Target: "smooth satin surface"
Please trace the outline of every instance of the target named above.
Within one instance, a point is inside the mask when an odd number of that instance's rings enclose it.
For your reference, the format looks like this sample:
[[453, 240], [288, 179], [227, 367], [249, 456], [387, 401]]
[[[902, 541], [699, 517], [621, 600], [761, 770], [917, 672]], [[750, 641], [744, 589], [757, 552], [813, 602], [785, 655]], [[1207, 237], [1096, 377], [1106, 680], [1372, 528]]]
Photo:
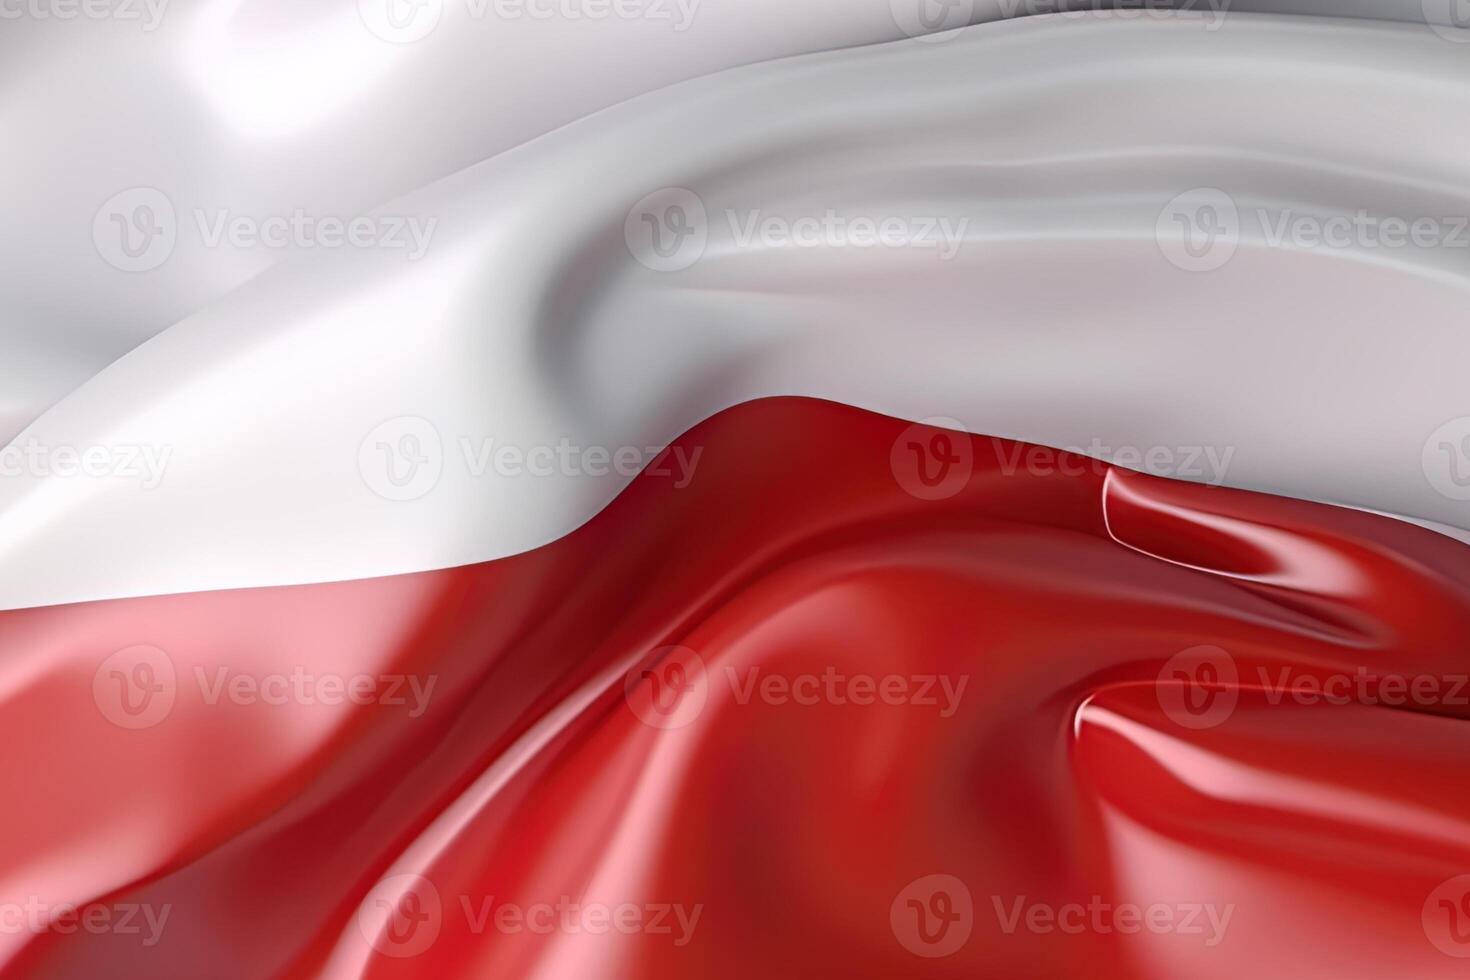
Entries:
[[1470, 21], [1457, 0], [0, 0], [0, 788], [0, 978], [658, 980], [820, 977], [1165, 980], [1453, 978], [1470, 965], [1470, 385]]
[[[1114, 1], [1010, 0], [802, 0], [635, 0], [636, 17], [554, 16], [569, 0], [510, 0], [511, 17], [493, 16], [492, 0], [334, 0], [315, 4], [270, 0], [115, 0], [117, 17], [49, 16], [23, 16], [44, 0], [10, 0], [0, 18], [0, 129], [9, 137], [0, 168], [0, 209], [17, 233], [0, 238], [0, 438], [8, 438], [108, 363], [276, 263], [302, 255], [302, 248], [207, 247], [199, 235], [182, 236], [169, 263], [142, 277], [99, 262], [89, 234], [96, 210], [114, 194], [139, 185], [162, 189], [178, 207], [225, 207], [257, 219], [301, 209], [313, 215], [354, 216], [618, 101], [732, 66], [918, 36], [1011, 17], [1042, 16], [1073, 7], [1109, 9]], [[1275, 12], [1393, 20], [1418, 26], [1452, 24], [1450, 0], [1192, 0], [1186, 5], [1215, 17], [1221, 12]], [[411, 43], [395, 44], [371, 33], [368, 20], [396, 6], [434, 20], [431, 31]], [[1166, 3], [1123, 3], [1125, 17], [1157, 17]], [[598, 4], [572, 1], [573, 12]]]
[[[1463, 466], [1466, 432], [1465, 248], [1433, 245], [1320, 247], [1272, 240], [1277, 219], [1465, 215], [1470, 47], [1421, 24], [1253, 13], [1117, 16], [1106, 11], [991, 22], [946, 35], [758, 63], [645, 94], [457, 172], [405, 165], [399, 182], [448, 175], [373, 212], [438, 222], [421, 257], [382, 247], [314, 251], [275, 264], [102, 369], [18, 433], [14, 445], [146, 447], [170, 457], [157, 485], [22, 472], [0, 482], [0, 609], [198, 590], [325, 582], [454, 567], [540, 548], [583, 524], [617, 494], [635, 470], [514, 479], [476, 476], [463, 445], [659, 447], [703, 418], [755, 397], [800, 394], [1125, 461], [1161, 447], [1178, 458], [1211, 451], [1229, 466], [1161, 474], [1338, 503], [1465, 529], [1463, 490], [1435, 486], [1445, 467]], [[1220, 268], [1190, 268], [1172, 202], [1204, 188], [1228, 194], [1242, 217], [1238, 241]], [[385, 499], [364, 475], [363, 455], [408, 433], [379, 428], [409, 418], [429, 424], [413, 441], [441, 466], [433, 488], [414, 500]], [[188, 269], [195, 208], [271, 214], [207, 189], [171, 190], [184, 244], [157, 270], [113, 273], [150, 297]], [[749, 230], [827, 219], [909, 222], [910, 247], [865, 246], [842, 231], [792, 239]], [[675, 203], [705, 223], [668, 266], [646, 237]], [[315, 155], [281, 151], [258, 171], [305, 174]]]
[[[4, 813], [0, 891], [56, 904], [169, 908], [161, 936], [76, 929], [3, 934], [6, 968], [22, 976], [1019, 977], [1460, 976], [1455, 877], [1467, 872], [1466, 691], [1470, 582], [1462, 544], [1396, 520], [1300, 501], [1158, 479], [1040, 447], [920, 426], [821, 401], [770, 398], [720, 413], [673, 444], [701, 461], [685, 487], [652, 467], [584, 528], [528, 554], [453, 570], [333, 584], [164, 596], [12, 611], [0, 615], [6, 742], [0, 775], [15, 801]], [[288, 675], [299, 666], [316, 675], [411, 678], [363, 706], [219, 695], [224, 678]], [[555, 910], [558, 902], [602, 915], [541, 933], [500, 908]]]

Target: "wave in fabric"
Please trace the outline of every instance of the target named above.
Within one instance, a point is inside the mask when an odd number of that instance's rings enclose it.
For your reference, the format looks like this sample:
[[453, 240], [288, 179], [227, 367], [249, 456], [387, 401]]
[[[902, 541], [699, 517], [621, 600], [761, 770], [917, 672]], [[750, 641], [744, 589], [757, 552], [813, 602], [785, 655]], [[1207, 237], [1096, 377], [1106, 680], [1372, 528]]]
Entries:
[[[98, 262], [90, 231], [99, 206], [123, 190], [143, 185], [165, 192], [182, 215], [200, 205], [259, 218], [302, 210], [315, 216], [359, 214], [600, 109], [671, 84], [739, 65], [942, 32], [968, 24], [1083, 7], [1110, 13], [1114, 0], [953, 0], [806, 0], [798, 7], [782, 0], [618, 0], [641, 16], [617, 17], [597, 0], [351, 0], [313, 4], [235, 0], [121, 0], [87, 7], [119, 14], [96, 20], [63, 2], [53, 5], [64, 16], [24, 17], [51, 5], [31, 0], [9, 6], [0, 40], [0, 129], [11, 135], [0, 186], [0, 210], [21, 233], [0, 238], [0, 312], [5, 324], [0, 372], [0, 437], [6, 439], [111, 361], [268, 268], [310, 249], [245, 247], [181, 234], [169, 261], [141, 276]], [[1418, 27], [1455, 23], [1449, 0], [1183, 0], [1215, 21], [1232, 12], [1337, 15], [1398, 21]], [[429, 31], [405, 44], [374, 34], [392, 12], [399, 20], [424, 18]], [[1168, 4], [1124, 0], [1121, 17], [1159, 17]]]
[[1470, 389], [1466, 388], [1470, 27], [1457, 0], [372, 0], [0, 0], [0, 214], [0, 555], [0, 976], [27, 977], [625, 980], [773, 977], [1450, 978], [1470, 963], [1470, 656]]
[[[761, 396], [817, 396], [909, 419], [948, 418], [964, 429], [1108, 456], [1118, 447], [1210, 447], [1233, 456], [1220, 482], [1465, 528], [1462, 488], [1442, 493], [1425, 474], [1467, 430], [1464, 251], [1416, 239], [1389, 250], [1352, 239], [1342, 248], [1275, 239], [1282, 223], [1464, 214], [1470, 87], [1465, 51], [1423, 25], [1247, 14], [1130, 18], [1027, 17], [943, 36], [750, 65], [653, 92], [576, 122], [384, 205], [381, 213], [438, 222], [423, 255], [372, 247], [319, 252], [274, 266], [108, 365], [25, 428], [15, 445], [146, 447], [170, 454], [162, 482], [70, 480], [28, 472], [0, 482], [0, 609], [198, 590], [322, 582], [448, 568], [512, 555], [553, 542], [595, 515], [632, 477], [628, 471], [539, 480], [479, 480], [467, 465], [461, 441], [533, 446], [657, 447], [718, 411]], [[363, 480], [362, 454], [410, 435], [443, 464], [435, 486], [413, 502], [385, 499]], [[1222, 213], [1228, 203], [1240, 228], [1206, 270], [1192, 264], [1189, 215]], [[877, 247], [851, 230], [897, 221], [901, 247]], [[380, 429], [404, 418], [429, 423], [424, 433]], [[183, 232], [200, 197], [178, 197]], [[1368, 137], [1390, 119], [1392, 138]]]
[[[673, 443], [698, 465], [683, 483], [651, 466], [587, 525], [545, 547], [484, 565], [354, 582], [158, 596], [0, 613], [6, 743], [30, 748], [0, 756], [0, 779], [25, 801], [5, 809], [0, 892], [81, 906], [76, 918], [3, 938], [6, 968], [21, 976], [389, 977], [1091, 976], [1141, 978], [1270, 976], [1458, 977], [1456, 921], [1468, 856], [1464, 672], [1470, 589], [1461, 543], [1392, 519], [1302, 501], [1162, 480], [1036, 446], [922, 426], [812, 399], [762, 399], [716, 415]], [[129, 908], [151, 910], [132, 933], [77, 924]], [[167, 941], [147, 943], [158, 917]]]

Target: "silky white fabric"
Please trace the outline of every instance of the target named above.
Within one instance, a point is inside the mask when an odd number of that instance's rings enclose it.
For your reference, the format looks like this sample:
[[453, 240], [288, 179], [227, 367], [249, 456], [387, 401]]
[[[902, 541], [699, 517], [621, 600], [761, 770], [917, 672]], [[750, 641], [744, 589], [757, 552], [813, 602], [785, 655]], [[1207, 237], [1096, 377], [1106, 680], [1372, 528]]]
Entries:
[[[198, 208], [263, 219], [301, 209], [314, 216], [352, 217], [617, 101], [719, 69], [797, 54], [876, 43], [942, 28], [1065, 9], [1122, 6], [1119, 17], [1156, 18], [1167, 0], [621, 0], [639, 17], [597, 15], [611, 0], [112, 0], [113, 17], [89, 18], [70, 0], [0, 0], [0, 206], [9, 234], [0, 235], [0, 440], [7, 440], [46, 408], [124, 352], [301, 249], [207, 245], [196, 230], [181, 235], [167, 263], [141, 274], [118, 271], [99, 257], [91, 236], [94, 214], [115, 194], [139, 186], [163, 190], [181, 213]], [[1451, 23], [1452, 0], [1179, 0], [1210, 15], [1257, 10], [1396, 19], [1420, 25]], [[369, 28], [417, 2], [416, 18], [433, 28], [410, 44], [385, 41]]]

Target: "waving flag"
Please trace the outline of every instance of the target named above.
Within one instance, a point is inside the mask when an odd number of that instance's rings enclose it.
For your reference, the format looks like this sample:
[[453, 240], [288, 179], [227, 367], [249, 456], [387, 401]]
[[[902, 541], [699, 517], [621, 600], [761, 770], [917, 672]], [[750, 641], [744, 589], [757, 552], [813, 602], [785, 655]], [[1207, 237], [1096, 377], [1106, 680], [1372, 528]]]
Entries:
[[38, 977], [1309, 977], [1458, 977], [1470, 952], [1470, 658], [1470, 397], [1466, 391], [1470, 32], [1451, 3], [1064, 4], [725, 0], [372, 0], [326, 3], [29, 0], [0, 12], [0, 124], [16, 138], [7, 162], [0, 377], [0, 767], [12, 795], [0, 837], [0, 971]]

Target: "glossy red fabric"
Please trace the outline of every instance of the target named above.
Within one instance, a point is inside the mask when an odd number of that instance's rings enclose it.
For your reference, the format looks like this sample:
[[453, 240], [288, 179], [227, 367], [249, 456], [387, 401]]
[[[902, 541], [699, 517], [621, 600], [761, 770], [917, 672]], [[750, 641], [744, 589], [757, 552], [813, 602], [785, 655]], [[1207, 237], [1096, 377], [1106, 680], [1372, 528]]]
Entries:
[[1470, 966], [1470, 689], [1470, 581], [1463, 544], [1393, 520], [1321, 505], [1156, 479], [1020, 444], [935, 430], [816, 400], [770, 399], [736, 407], [687, 432], [678, 445], [701, 456], [688, 487], [650, 470], [590, 523], [538, 551], [482, 565], [384, 579], [124, 600], [0, 613], [0, 783], [8, 792], [0, 844], [0, 952], [10, 975], [46, 977], [1058, 977], [1460, 977]]

